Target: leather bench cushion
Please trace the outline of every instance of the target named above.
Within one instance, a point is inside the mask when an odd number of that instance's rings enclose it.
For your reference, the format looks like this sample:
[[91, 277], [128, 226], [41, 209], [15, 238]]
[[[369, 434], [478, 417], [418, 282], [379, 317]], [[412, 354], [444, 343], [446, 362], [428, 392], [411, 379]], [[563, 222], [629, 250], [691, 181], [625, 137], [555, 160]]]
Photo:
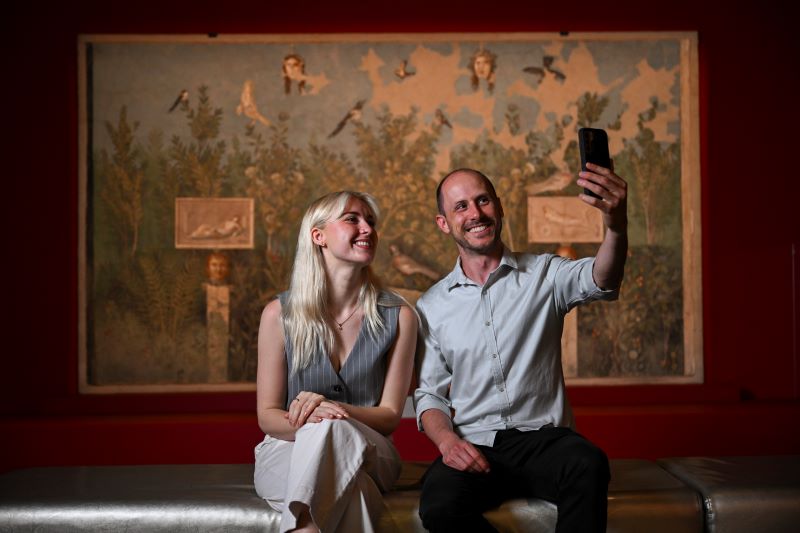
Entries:
[[662, 469], [652, 461], [633, 459], [617, 459], [610, 461], [611, 469], [611, 479], [609, 487], [608, 512], [608, 533], [625, 531], [657, 533], [680, 532], [688, 533], [692, 532], [703, 533], [703, 511], [700, 498], [696, 492]]
[[0, 476], [0, 531], [56, 533], [85, 531], [100, 532], [134, 531], [145, 532], [254, 532], [277, 531], [280, 517], [253, 490], [253, 465], [150, 465], [146, 466], [116, 466], [35, 468], [13, 471]]
[[[22, 531], [55, 532], [135, 530], [145, 532], [261, 532], [278, 531], [279, 515], [254, 493], [252, 477], [253, 465], [151, 465], [141, 466], [38, 468], [15, 471], [0, 476], [0, 531]], [[639, 460], [615, 460], [611, 462], [612, 479], [609, 491], [609, 531], [701, 532], [703, 523], [698, 496], [652, 462]], [[389, 512], [383, 518], [381, 531], [394, 527], [403, 532], [423, 531], [418, 515], [420, 478], [427, 467], [426, 463], [406, 462], [394, 490], [385, 497]], [[531, 499], [510, 501], [485, 515], [501, 532], [550, 532], [554, 530], [557, 513], [556, 506], [546, 501]]]
[[706, 530], [710, 533], [730, 533], [762, 531], [777, 532], [796, 532], [800, 527], [800, 456], [754, 456], [750, 457], [694, 457], [661, 459], [657, 462], [665, 469], [701, 494], [705, 509]]

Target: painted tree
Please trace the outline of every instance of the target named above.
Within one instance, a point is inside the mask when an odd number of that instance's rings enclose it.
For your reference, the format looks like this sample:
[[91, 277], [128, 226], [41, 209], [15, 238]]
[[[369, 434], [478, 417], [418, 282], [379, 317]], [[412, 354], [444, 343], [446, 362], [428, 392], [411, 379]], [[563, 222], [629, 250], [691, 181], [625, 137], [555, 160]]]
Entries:
[[206, 85], [198, 88], [198, 104], [194, 108], [187, 104], [185, 108], [192, 141], [187, 144], [177, 135], [172, 137], [170, 155], [171, 162], [168, 169], [168, 178], [178, 182], [180, 195], [191, 196], [215, 197], [220, 195], [226, 178], [222, 165], [226, 147], [224, 141], [215, 141], [219, 135], [223, 113], [221, 108], [212, 108]]
[[676, 245], [681, 234], [680, 187], [680, 148], [677, 142], [667, 143], [656, 141], [654, 131], [647, 127], [648, 122], [654, 121], [658, 113], [664, 106], [654, 99], [650, 109], [640, 114], [637, 122], [638, 134], [633, 140], [624, 140], [625, 148], [617, 158], [619, 162], [618, 170], [626, 176], [629, 182], [630, 212], [633, 228], [642, 228], [643, 238], [635, 234], [631, 237], [647, 244]]
[[127, 108], [122, 106], [116, 128], [109, 121], [105, 122], [106, 131], [113, 145], [113, 154], [109, 154], [104, 148], [100, 153], [97, 180], [100, 184], [100, 197], [111, 215], [108, 221], [116, 228], [122, 248], [126, 250], [131, 257], [136, 255], [139, 238], [139, 230], [143, 215], [142, 194], [143, 170], [139, 161], [140, 151], [135, 143], [135, 133], [138, 128], [138, 122], [130, 124], [127, 119]]
[[391, 244], [397, 246], [402, 252], [417, 261], [442, 272], [442, 257], [447, 257], [445, 242], [434, 229], [431, 215], [435, 205], [436, 178], [434, 174], [435, 145], [441, 131], [420, 127], [417, 116], [418, 110], [412, 109], [407, 115], [394, 115], [385, 108], [378, 114], [376, 127], [363, 123], [357, 123], [353, 133], [357, 147], [357, 167], [363, 175], [367, 190], [375, 195], [382, 210], [380, 236], [383, 243], [374, 267], [390, 284], [420, 290], [426, 289], [433, 281], [417, 274], [408, 277], [403, 275], [391, 265], [391, 256], [386, 249]]

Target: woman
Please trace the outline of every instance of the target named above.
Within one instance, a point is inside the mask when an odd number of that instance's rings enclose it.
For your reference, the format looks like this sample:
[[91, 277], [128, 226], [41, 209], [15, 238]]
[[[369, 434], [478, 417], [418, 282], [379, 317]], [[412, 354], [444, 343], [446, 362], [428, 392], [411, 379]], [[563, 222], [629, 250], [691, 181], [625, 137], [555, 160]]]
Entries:
[[471, 84], [473, 91], [479, 90], [480, 79], [486, 79], [489, 93], [492, 93], [495, 85], [495, 72], [497, 64], [497, 58], [494, 52], [481, 48], [474, 53], [470, 60], [470, 64], [472, 73], [471, 78]]
[[411, 378], [417, 331], [417, 315], [399, 296], [381, 290], [369, 266], [374, 259], [378, 240], [376, 225], [378, 211], [374, 198], [364, 193], [338, 192], [321, 197], [308, 208], [301, 225], [290, 288], [266, 306], [261, 319], [258, 346], [257, 403], [259, 425], [267, 436], [256, 448], [255, 484], [258, 494], [282, 514], [280, 531], [373, 531], [384, 504], [379, 492], [389, 490], [399, 475], [400, 459], [388, 437], [400, 421]]

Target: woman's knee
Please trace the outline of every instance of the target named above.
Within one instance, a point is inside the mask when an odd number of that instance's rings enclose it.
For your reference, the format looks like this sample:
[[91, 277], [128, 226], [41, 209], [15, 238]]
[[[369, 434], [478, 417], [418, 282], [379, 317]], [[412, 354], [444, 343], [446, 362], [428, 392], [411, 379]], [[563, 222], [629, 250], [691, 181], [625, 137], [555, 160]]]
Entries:
[[299, 457], [326, 457], [340, 461], [345, 461], [359, 467], [367, 458], [370, 444], [357, 427], [345, 420], [324, 420], [318, 423], [307, 423], [296, 432], [295, 439], [295, 455], [299, 454]]
[[328, 440], [350, 442], [355, 436], [360, 441], [363, 437], [355, 425], [351, 424], [349, 420], [342, 420], [338, 419], [334, 420], [329, 419], [325, 419], [317, 423], [306, 423], [296, 432], [295, 439], [298, 441], [309, 438], [324, 438]]

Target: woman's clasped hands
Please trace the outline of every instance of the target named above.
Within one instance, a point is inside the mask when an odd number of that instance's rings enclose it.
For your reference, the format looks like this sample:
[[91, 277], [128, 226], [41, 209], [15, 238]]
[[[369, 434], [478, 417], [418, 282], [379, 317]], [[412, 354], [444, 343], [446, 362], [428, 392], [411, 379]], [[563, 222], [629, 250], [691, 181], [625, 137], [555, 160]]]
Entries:
[[292, 427], [298, 428], [308, 422], [314, 423], [318, 423], [325, 419], [344, 419], [350, 416], [344, 407], [335, 401], [327, 399], [321, 394], [305, 391], [301, 391], [290, 404], [288, 411], [285, 415]]

